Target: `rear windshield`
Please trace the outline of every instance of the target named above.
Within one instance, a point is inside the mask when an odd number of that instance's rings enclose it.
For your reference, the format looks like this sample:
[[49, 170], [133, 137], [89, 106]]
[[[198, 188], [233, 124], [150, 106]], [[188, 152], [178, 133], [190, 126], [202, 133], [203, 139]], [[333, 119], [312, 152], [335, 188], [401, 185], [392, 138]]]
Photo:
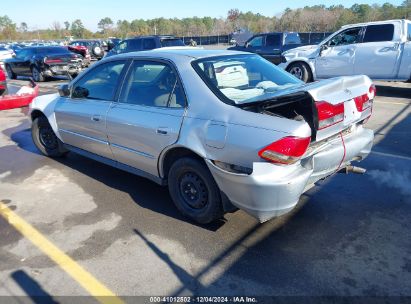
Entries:
[[162, 39], [160, 40], [162, 48], [163, 47], [180, 46], [185, 46], [182, 40], [180, 39], [175, 38], [169, 39], [169, 38], [167, 39]]
[[304, 83], [258, 55], [228, 55], [197, 60], [193, 62], [193, 67], [199, 74], [209, 87], [213, 91], [224, 101], [233, 104], [240, 104], [272, 99], [280, 92], [284, 90], [294, 88]]

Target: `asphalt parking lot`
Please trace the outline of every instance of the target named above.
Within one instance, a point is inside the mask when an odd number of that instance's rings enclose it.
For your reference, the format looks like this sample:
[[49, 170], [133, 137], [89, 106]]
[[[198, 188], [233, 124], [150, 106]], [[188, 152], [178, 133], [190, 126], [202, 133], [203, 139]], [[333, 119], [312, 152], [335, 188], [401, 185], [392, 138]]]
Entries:
[[[31, 141], [30, 124], [24, 110], [18, 109], [0, 112], [0, 201], [68, 256], [89, 275], [118, 297], [141, 295], [154, 296], [208, 295], [213, 296], [383, 296], [411, 296], [411, 83], [378, 82], [373, 115], [367, 125], [376, 132], [374, 151], [359, 165], [367, 169], [366, 175], [349, 175], [337, 174], [318, 185], [301, 198], [299, 209], [288, 216], [260, 224], [242, 211], [227, 214], [224, 221], [205, 226], [196, 225], [182, 217], [173, 205], [166, 189], [149, 181], [71, 153], [66, 158], [55, 160], [41, 156]], [[69, 274], [62, 263], [54, 261], [41, 250], [45, 243], [40, 241], [36, 246], [0, 216], [0, 296], [33, 296], [40, 295], [51, 298], [72, 295], [90, 295], [91, 282]], [[41, 94], [53, 92], [63, 80], [41, 84]], [[24, 81], [16, 80], [11, 85], [20, 86]]]

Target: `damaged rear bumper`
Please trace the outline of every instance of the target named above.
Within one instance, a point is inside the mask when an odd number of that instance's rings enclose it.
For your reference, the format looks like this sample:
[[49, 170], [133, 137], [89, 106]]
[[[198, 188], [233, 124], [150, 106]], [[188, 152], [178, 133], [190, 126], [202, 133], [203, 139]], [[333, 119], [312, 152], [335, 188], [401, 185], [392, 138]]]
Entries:
[[355, 131], [344, 136], [345, 152], [344, 158], [344, 146], [339, 136], [323, 144], [299, 162], [293, 165], [276, 165], [266, 162], [254, 162], [253, 171], [250, 175], [244, 174], [238, 174], [226, 171], [218, 167], [208, 159], [207, 163], [221, 191], [225, 193], [233, 204], [263, 222], [291, 211], [297, 204], [301, 195], [313, 186], [315, 182], [334, 173], [340, 168], [347, 166], [351, 161], [364, 159], [370, 152], [373, 143], [374, 131], [358, 126]]

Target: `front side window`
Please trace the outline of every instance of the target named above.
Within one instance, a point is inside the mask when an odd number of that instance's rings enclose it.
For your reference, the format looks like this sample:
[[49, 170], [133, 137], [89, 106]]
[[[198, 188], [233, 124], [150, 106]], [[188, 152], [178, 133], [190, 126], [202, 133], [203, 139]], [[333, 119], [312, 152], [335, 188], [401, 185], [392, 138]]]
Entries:
[[407, 34], [408, 38], [408, 41], [411, 41], [411, 23], [408, 23], [408, 36]]
[[130, 68], [125, 80], [122, 91], [120, 95], [119, 102], [123, 103], [156, 107], [168, 107], [179, 108], [184, 107], [185, 103], [184, 94], [179, 80], [175, 72], [172, 67], [165, 63], [146, 61], [135, 61]]
[[263, 36], [258, 36], [254, 38], [249, 42], [249, 46], [252, 47], [261, 47], [263, 44]]
[[114, 99], [115, 94], [120, 78], [121, 73], [124, 67], [125, 63], [124, 61], [112, 61], [98, 66], [92, 69], [86, 74], [78, 81], [74, 85], [72, 91], [72, 98], [81, 98], [102, 100], [106, 100], [110, 101]]
[[392, 41], [394, 34], [394, 25], [392, 24], [383, 24], [379, 25], [371, 25], [367, 26], [364, 37], [363, 41], [364, 43], [371, 42], [375, 42]]
[[227, 56], [212, 57], [198, 60], [193, 62], [193, 66], [212, 91], [216, 92], [222, 100], [232, 104], [240, 104], [265, 100], [273, 98], [281, 91], [295, 87], [300, 86], [303, 82], [259, 56], [257, 55], [231, 55]]
[[357, 28], [348, 29], [336, 35], [333, 38], [332, 37], [328, 43], [329, 46], [337, 46], [353, 44], [361, 42], [360, 41], [361, 35], [361, 27]]

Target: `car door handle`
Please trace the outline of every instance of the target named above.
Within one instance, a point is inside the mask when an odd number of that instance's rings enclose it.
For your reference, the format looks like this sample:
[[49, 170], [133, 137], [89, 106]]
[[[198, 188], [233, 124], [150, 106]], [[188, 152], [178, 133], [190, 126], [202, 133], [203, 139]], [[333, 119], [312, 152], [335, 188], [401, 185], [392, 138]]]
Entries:
[[101, 119], [101, 115], [93, 115], [91, 118], [92, 121], [99, 122]]
[[156, 131], [157, 134], [162, 135], [166, 135], [168, 134], [170, 130], [169, 128], [165, 128], [159, 127]]

